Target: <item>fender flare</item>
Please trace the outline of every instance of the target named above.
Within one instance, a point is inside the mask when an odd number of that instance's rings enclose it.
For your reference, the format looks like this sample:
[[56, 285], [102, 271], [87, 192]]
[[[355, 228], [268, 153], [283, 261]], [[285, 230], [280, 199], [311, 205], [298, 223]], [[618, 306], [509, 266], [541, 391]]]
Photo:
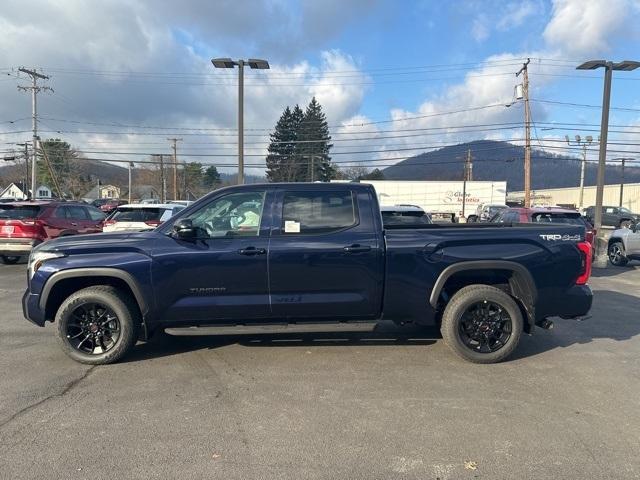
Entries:
[[62, 280], [81, 277], [107, 277], [116, 278], [125, 282], [131, 290], [143, 316], [144, 317], [148, 313], [149, 308], [138, 282], [131, 274], [122, 270], [116, 268], [100, 267], [84, 267], [62, 270], [55, 273], [45, 282], [41, 292], [39, 303], [41, 309], [45, 309], [50, 294], [55, 285]]
[[535, 315], [534, 310], [537, 299], [537, 288], [530, 272], [522, 265], [516, 262], [501, 260], [479, 260], [477, 261], [465, 261], [453, 264], [443, 270], [436, 281], [431, 292], [429, 302], [435, 310], [441, 292], [448, 279], [455, 274], [463, 271], [478, 270], [503, 270], [510, 271], [514, 273], [512, 289], [518, 293], [517, 298], [522, 301], [529, 317], [529, 324], [535, 323]]

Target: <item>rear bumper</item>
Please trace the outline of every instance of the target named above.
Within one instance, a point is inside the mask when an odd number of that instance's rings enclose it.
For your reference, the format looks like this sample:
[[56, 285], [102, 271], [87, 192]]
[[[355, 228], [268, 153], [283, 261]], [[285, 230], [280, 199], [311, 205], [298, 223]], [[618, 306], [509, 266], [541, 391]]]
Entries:
[[21, 256], [29, 254], [33, 248], [42, 242], [40, 240], [36, 240], [29, 238], [0, 238], [0, 255], [14, 256], [19, 255]]
[[559, 306], [559, 312], [555, 315], [565, 318], [576, 318], [586, 316], [591, 309], [593, 298], [592, 291], [588, 285], [576, 285], [568, 290], [565, 294]]
[[40, 299], [40, 295], [31, 293], [29, 290], [26, 290], [22, 298], [22, 304], [23, 314], [25, 318], [36, 325], [43, 327], [46, 321], [44, 310], [40, 308], [39, 303]]

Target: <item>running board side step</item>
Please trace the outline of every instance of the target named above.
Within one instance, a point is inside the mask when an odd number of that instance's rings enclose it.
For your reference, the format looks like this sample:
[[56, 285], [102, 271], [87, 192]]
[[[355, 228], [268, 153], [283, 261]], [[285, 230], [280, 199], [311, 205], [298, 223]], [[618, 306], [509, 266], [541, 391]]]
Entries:
[[176, 336], [192, 336], [225, 335], [265, 334], [280, 333], [323, 333], [346, 332], [370, 332], [374, 330], [378, 321], [363, 321], [361, 322], [334, 322], [312, 323], [291, 323], [269, 324], [251, 324], [247, 325], [243, 324], [233, 325], [212, 325], [184, 327], [165, 328], [165, 333]]

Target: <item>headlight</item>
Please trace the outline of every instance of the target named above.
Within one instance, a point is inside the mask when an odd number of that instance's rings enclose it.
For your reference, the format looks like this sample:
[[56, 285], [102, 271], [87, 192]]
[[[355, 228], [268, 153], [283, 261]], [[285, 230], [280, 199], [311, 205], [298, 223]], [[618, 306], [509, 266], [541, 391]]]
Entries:
[[31, 279], [35, 273], [46, 261], [57, 258], [63, 257], [65, 255], [63, 253], [51, 251], [39, 251], [35, 250], [29, 257], [28, 266], [28, 271], [29, 279]]

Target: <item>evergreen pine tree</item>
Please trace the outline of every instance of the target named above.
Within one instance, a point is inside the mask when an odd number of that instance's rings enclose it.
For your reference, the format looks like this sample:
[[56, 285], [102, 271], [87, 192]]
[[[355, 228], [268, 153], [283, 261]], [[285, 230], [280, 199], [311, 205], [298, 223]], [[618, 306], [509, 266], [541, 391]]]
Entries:
[[322, 112], [322, 108], [314, 96], [306, 109], [300, 126], [298, 138], [302, 142], [297, 144], [296, 155], [300, 160], [300, 170], [297, 181], [328, 181], [336, 177], [336, 171], [334, 167], [331, 163], [331, 158], [329, 152], [333, 145], [329, 143], [331, 138], [325, 114]]
[[291, 109], [287, 106], [276, 124], [274, 132], [270, 134], [270, 143], [266, 160], [267, 169], [266, 174], [268, 181], [275, 182], [291, 181], [289, 178], [290, 174], [289, 170], [292, 165], [295, 144], [290, 142], [294, 141], [296, 136], [296, 129], [293, 124], [294, 119]]

